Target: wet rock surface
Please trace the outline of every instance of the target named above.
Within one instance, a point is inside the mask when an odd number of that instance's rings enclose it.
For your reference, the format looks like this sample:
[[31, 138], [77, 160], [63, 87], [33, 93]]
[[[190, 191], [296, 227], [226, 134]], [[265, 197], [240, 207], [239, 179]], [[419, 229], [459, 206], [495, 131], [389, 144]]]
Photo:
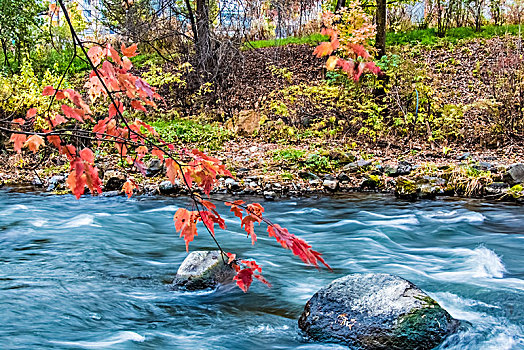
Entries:
[[336, 280], [316, 293], [308, 302], [298, 322], [300, 328], [308, 338], [318, 341], [342, 343], [353, 349], [432, 349], [442, 342], [446, 337], [456, 331], [460, 325], [460, 321], [454, 319], [436, 302], [412, 283], [397, 276], [386, 274], [351, 274]]
[[517, 164], [510, 167], [507, 172], [504, 176], [504, 180], [511, 185], [519, 184], [524, 183], [524, 164], [520, 163], [522, 164]]
[[221, 284], [226, 284], [231, 283], [235, 272], [227, 263], [228, 257], [222, 257], [220, 251], [193, 251], [188, 255], [179, 268], [173, 282], [174, 289], [188, 290], [191, 291], [218, 287]]

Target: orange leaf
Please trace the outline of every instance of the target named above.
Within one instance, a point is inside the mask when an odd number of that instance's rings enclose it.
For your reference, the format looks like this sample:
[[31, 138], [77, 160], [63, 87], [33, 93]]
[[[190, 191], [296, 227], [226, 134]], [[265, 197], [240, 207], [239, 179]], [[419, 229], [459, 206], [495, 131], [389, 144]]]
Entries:
[[137, 48], [137, 44], [133, 44], [127, 48], [126, 48], [124, 44], [121, 45], [121, 50], [124, 56], [126, 56], [129, 58], [136, 56], [138, 53], [136, 52]]
[[53, 127], [57, 127], [56, 126], [61, 124], [67, 121], [61, 114], [56, 114], [55, 116], [51, 117], [51, 122]]
[[90, 148], [85, 148], [79, 152], [81, 159], [90, 164], [94, 164], [94, 155]]
[[181, 170], [178, 164], [177, 165], [173, 159], [166, 159], [165, 163], [166, 167], [166, 174], [170, 182], [173, 184], [175, 183], [175, 179], [179, 179], [183, 177], [182, 176]]
[[123, 66], [122, 60], [121, 59], [118, 53], [115, 49], [110, 46], [109, 48], [109, 52], [111, 57], [115, 63], [121, 66]]
[[40, 146], [44, 144], [44, 140], [38, 135], [33, 135], [29, 137], [24, 144], [24, 147], [28, 147], [34, 153], [36, 153]]
[[244, 204], [244, 201], [240, 200], [236, 200], [238, 201], [230, 202], [225, 202], [226, 207], [227, 206], [231, 206], [231, 207], [230, 211], [234, 213], [234, 215], [241, 219], [242, 220], [243, 219], [242, 208], [237, 206]]
[[62, 111], [65, 115], [66, 117], [78, 120], [78, 121], [82, 122], [84, 121], [83, 117], [85, 116], [85, 112], [81, 109], [73, 108], [65, 104], [61, 106]]
[[48, 135], [47, 138], [48, 142], [54, 145], [55, 147], [60, 148], [61, 146], [61, 140], [59, 136], [57, 135]]
[[103, 51], [101, 47], [97, 45], [94, 45], [96, 46], [92, 46], [88, 51], [87, 54], [89, 58], [92, 62], [95, 67], [99, 65], [101, 61], [103, 53]]
[[147, 112], [146, 108], [137, 100], [133, 100], [132, 102], [131, 100], [131, 106], [137, 110], [140, 110], [144, 112]]
[[331, 54], [334, 51], [331, 42], [322, 42], [316, 47], [313, 53], [315, 55], [320, 58], [321, 57]]
[[119, 111], [121, 115], [123, 111], [123, 105], [120, 101], [116, 100], [115, 99], [114, 103], [111, 103], [109, 107], [109, 117], [112, 118], [117, 115], [117, 108], [115, 107], [115, 103], [118, 108], [118, 112]]
[[67, 179], [67, 183], [72, 192], [78, 200], [84, 192], [84, 190], [86, 183], [86, 177], [84, 173], [84, 166], [83, 162], [79, 157], [71, 158], [71, 171]]
[[151, 153], [153, 155], [157, 157], [159, 158], [157, 159], [163, 160], [164, 158], [164, 156], [165, 152], [161, 150], [157, 149], [153, 149]]
[[319, 267], [318, 262], [322, 263], [324, 265], [331, 271], [331, 268], [324, 260], [319, 252], [312, 250], [310, 245], [303, 240], [299, 238], [294, 235], [289, 233], [287, 229], [280, 227], [277, 223], [272, 225], [268, 225], [268, 231], [269, 237], [276, 237], [277, 242], [281, 244], [283, 248], [290, 249], [294, 255], [298, 256], [304, 263], [313, 265], [318, 268]]
[[138, 188], [137, 184], [132, 180], [130, 179], [123, 184], [122, 191], [124, 191], [128, 197], [129, 198], [131, 197], [135, 188]]
[[10, 138], [10, 141], [14, 142], [14, 150], [19, 153], [20, 153], [23, 146], [26, 141], [27, 138], [25, 134], [12, 134]]
[[29, 119], [33, 118], [37, 113], [37, 109], [36, 108], [32, 108], [27, 111], [26, 118]]
[[186, 251], [188, 251], [188, 246], [189, 242], [193, 241], [195, 236], [197, 235], [196, 225], [199, 219], [198, 212], [189, 211], [185, 209], [181, 208], [177, 210], [174, 216], [175, 228], [176, 232], [180, 232], [180, 237], [184, 237], [186, 245]]
[[125, 70], [128, 70], [132, 68], [132, 64], [129, 58], [124, 56], [122, 60], [122, 65]]

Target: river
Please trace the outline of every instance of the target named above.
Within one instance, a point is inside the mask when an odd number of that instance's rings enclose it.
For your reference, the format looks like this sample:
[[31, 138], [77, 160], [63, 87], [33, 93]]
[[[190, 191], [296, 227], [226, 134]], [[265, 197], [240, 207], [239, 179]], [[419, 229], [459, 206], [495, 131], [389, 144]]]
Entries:
[[[292, 199], [264, 203], [267, 217], [305, 239], [322, 254], [335, 271], [319, 270], [307, 266], [268, 237], [263, 227], [256, 227], [259, 239], [255, 247], [244, 234], [236, 217], [223, 205], [218, 206], [226, 220], [228, 231], [217, 230], [217, 237], [225, 249], [240, 256], [254, 258], [263, 268], [263, 274], [273, 284], [271, 289], [256, 281], [246, 295], [237, 287], [197, 293], [174, 292], [169, 284], [186, 254], [184, 241], [174, 232], [172, 217], [177, 207], [190, 205], [188, 198], [159, 198], [87, 197], [77, 200], [72, 197], [10, 192], [0, 189], [0, 349], [93, 349], [345, 349], [337, 345], [306, 342], [298, 332], [297, 320], [307, 300], [320, 288], [336, 278], [355, 272], [384, 272], [398, 275], [413, 282], [435, 299], [456, 318], [469, 321], [472, 326], [450, 338], [437, 349], [524, 349], [524, 206], [468, 200], [447, 199], [409, 203], [384, 195], [363, 195]], [[214, 249], [213, 242], [201, 227], [200, 234], [189, 246], [191, 250]]]

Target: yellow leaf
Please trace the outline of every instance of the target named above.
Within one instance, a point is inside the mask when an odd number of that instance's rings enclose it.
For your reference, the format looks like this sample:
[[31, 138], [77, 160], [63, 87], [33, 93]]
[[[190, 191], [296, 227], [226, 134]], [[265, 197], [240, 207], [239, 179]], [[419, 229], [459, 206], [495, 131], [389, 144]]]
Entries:
[[331, 71], [334, 70], [338, 61], [338, 58], [334, 56], [330, 56], [327, 61], [326, 64], [326, 66], [327, 70]]

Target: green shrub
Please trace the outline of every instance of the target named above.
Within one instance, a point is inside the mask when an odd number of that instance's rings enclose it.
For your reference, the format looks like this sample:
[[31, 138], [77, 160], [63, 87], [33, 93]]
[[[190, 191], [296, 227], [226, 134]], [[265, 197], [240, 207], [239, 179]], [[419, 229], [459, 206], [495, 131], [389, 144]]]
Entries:
[[178, 144], [193, 144], [204, 149], [215, 150], [220, 149], [225, 142], [234, 138], [234, 134], [230, 131], [220, 126], [216, 123], [205, 123], [187, 119], [176, 118], [172, 120], [160, 120], [152, 122], [151, 124], [157, 131], [165, 141]]

